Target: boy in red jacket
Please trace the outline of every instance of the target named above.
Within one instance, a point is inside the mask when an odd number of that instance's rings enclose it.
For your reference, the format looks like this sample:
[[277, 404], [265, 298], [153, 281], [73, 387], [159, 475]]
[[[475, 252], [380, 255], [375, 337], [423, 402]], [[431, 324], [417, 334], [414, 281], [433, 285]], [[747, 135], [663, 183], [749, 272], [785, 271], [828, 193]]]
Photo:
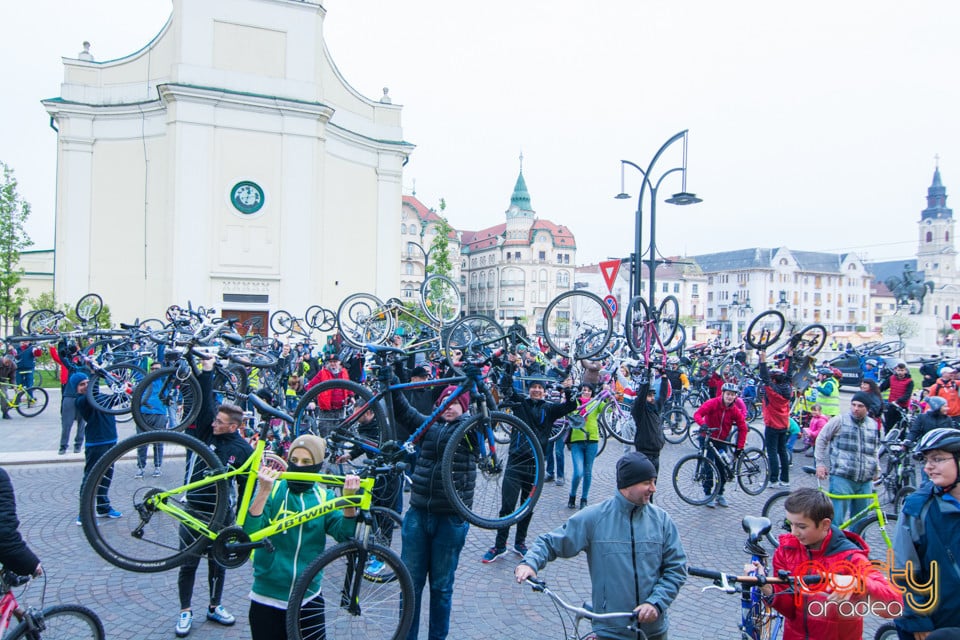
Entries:
[[903, 612], [902, 595], [879, 570], [872, 566], [868, 557], [869, 548], [859, 535], [841, 529], [832, 523], [834, 505], [820, 490], [804, 487], [793, 492], [785, 500], [786, 517], [790, 524], [791, 533], [780, 535], [779, 546], [773, 555], [773, 574], [783, 569], [796, 576], [821, 575], [821, 583], [805, 586], [797, 584], [795, 592], [784, 592], [786, 585], [765, 585], [762, 589], [765, 595], [772, 597], [772, 606], [784, 615], [785, 623], [783, 640], [814, 638], [818, 640], [844, 640], [863, 637], [863, 616], [865, 612], [885, 618], [894, 618]]

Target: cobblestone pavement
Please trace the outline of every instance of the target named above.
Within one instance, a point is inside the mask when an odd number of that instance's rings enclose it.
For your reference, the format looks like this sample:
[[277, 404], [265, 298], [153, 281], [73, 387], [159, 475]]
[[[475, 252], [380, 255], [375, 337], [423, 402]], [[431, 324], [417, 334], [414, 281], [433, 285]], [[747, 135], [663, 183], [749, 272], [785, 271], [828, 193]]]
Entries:
[[[136, 574], [117, 569], [94, 554], [74, 520], [82, 467], [79, 456], [55, 456], [58, 431], [56, 406], [37, 419], [5, 421], [0, 448], [0, 463], [9, 471], [15, 485], [22, 532], [41, 557], [49, 575], [45, 603], [81, 603], [94, 609], [103, 620], [110, 639], [171, 638], [179, 609], [175, 571], [151, 574]], [[513, 570], [519, 558], [512, 553], [491, 564], [481, 564], [480, 557], [493, 542], [493, 532], [472, 527], [458, 567], [450, 638], [563, 638], [559, 617], [545, 597], [514, 583]], [[759, 514], [766, 496], [748, 497], [738, 489], [727, 490], [730, 508], [707, 509], [684, 504], [675, 494], [669, 477], [677, 458], [694, 450], [689, 444], [667, 445], [661, 460], [662, 476], [655, 502], [669, 512], [676, 521], [691, 565], [737, 572], [748, 558], [742, 551], [744, 536], [739, 524], [742, 515]], [[672, 639], [738, 638], [739, 598], [715, 591], [700, 593], [706, 581], [690, 578], [669, 612]], [[239, 618], [235, 627], [225, 628], [205, 620], [201, 611], [206, 602], [206, 563], [200, 564], [193, 608], [198, 612], [191, 638], [249, 638], [246, 616], [251, 575], [250, 564], [228, 571], [223, 604]], [[553, 562], [541, 574], [552, 588], [570, 602], [579, 603], [590, 599], [590, 586], [584, 557]], [[566, 508], [569, 487], [546, 486], [530, 527], [531, 537], [559, 526], [572, 512]], [[611, 495], [615, 489], [614, 467], [621, 445], [611, 440], [595, 464], [590, 499], [593, 504]], [[12, 464], [27, 445], [34, 446], [33, 460], [50, 459], [56, 464]], [[35, 604], [40, 598], [39, 583], [27, 590], [23, 601]], [[794, 486], [813, 486], [811, 478], [793, 476]], [[866, 637], [871, 638], [879, 622], [868, 619]], [[132, 424], [121, 426], [121, 436], [132, 433]], [[794, 468], [811, 460], [799, 455]], [[420, 637], [427, 637], [425, 623]]]

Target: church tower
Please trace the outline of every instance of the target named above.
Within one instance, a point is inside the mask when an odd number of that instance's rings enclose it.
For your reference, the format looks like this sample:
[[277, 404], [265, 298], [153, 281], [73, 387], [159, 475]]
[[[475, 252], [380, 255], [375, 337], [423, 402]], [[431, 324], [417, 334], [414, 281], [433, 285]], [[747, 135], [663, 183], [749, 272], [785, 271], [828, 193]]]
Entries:
[[506, 212], [506, 241], [522, 241], [525, 245], [529, 240], [529, 234], [535, 218], [535, 213], [532, 209], [530, 195], [522, 171], [523, 154], [520, 155], [520, 170], [511, 198], [510, 204]]
[[946, 190], [942, 183], [938, 163], [927, 195], [927, 208], [922, 211], [919, 223], [919, 243], [917, 255], [917, 270], [924, 273], [924, 279], [932, 279], [939, 286], [955, 277], [957, 252], [954, 243], [954, 221], [951, 209], [946, 206]]

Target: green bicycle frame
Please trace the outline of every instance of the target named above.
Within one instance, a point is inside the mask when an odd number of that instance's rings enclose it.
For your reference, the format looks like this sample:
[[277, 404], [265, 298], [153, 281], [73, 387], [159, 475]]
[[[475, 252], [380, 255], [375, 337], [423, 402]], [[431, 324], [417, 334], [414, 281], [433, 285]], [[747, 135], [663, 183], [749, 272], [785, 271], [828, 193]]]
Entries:
[[880, 505], [878, 493], [842, 495], [831, 493], [820, 487], [820, 491], [829, 498], [840, 500], [850, 500], [863, 499], [870, 500], [870, 505], [860, 511], [844, 522], [838, 525], [842, 529], [846, 529], [860, 518], [872, 510], [876, 513], [880, 531], [888, 549], [893, 547], [892, 541], [886, 531], [886, 520]]

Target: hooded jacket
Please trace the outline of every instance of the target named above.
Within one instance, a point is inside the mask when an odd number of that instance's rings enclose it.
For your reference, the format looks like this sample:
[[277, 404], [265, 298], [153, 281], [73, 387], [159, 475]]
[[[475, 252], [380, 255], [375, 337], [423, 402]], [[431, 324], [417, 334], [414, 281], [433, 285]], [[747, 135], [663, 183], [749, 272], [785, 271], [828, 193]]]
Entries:
[[694, 414], [693, 418], [697, 424], [702, 426], [706, 425], [711, 431], [711, 438], [718, 440], [728, 440], [733, 426], [737, 426], [738, 430], [736, 448], [741, 451], [745, 446], [748, 429], [744, 415], [735, 402], [729, 406], [725, 404], [722, 397], [716, 397], [709, 400], [701, 405]]
[[[650, 637], [668, 630], [667, 611], [686, 579], [686, 557], [677, 528], [667, 513], [653, 504], [642, 506], [634, 504], [617, 491], [614, 496], [574, 514], [559, 528], [538, 537], [522, 561], [539, 572], [547, 563], [556, 559], [574, 557], [582, 551], [586, 553], [592, 587], [593, 612], [600, 613], [631, 611], [644, 602], [654, 605], [661, 612], [656, 621], [641, 624], [642, 631]], [[594, 621], [593, 630], [607, 639], [636, 640], [636, 633], [626, 632], [624, 620]]]
[[85, 394], [78, 395], [77, 387], [81, 381], [90, 379], [83, 373], [74, 373], [69, 378], [67, 388], [72, 390], [78, 413], [86, 421], [85, 444], [86, 448], [105, 445], [112, 445], [117, 443], [118, 439], [115, 416], [97, 409], [87, 398]]
[[955, 428], [955, 425], [950, 416], [946, 415], [938, 408], [935, 410], [929, 410], [916, 416], [907, 435], [907, 439], [912, 442], [918, 442], [923, 435], [936, 428]]
[[[804, 569], [804, 565], [815, 562], [827, 573], [848, 574], [852, 565], [866, 590], [866, 594], [854, 594], [850, 600], [857, 602], [869, 595], [872, 602], [901, 603], [902, 599], [898, 590], [870, 563], [868, 546], [860, 536], [832, 525], [817, 551], [803, 546], [793, 534], [782, 534], [772, 560], [773, 574], [783, 569], [793, 574], [811, 575], [818, 572]], [[846, 640], [863, 637], [863, 618], [858, 616], [843, 617], [836, 606], [823, 606], [827, 596], [815, 586], [802, 593], [798, 605], [796, 593], [783, 593], [787, 585], [774, 585], [773, 606], [785, 616], [784, 640]]]
[[759, 367], [760, 378], [765, 384], [762, 410], [764, 425], [777, 430], [786, 430], [789, 426], [790, 404], [792, 394], [792, 386], [789, 381], [777, 383], [772, 380], [766, 362], [760, 362]]

